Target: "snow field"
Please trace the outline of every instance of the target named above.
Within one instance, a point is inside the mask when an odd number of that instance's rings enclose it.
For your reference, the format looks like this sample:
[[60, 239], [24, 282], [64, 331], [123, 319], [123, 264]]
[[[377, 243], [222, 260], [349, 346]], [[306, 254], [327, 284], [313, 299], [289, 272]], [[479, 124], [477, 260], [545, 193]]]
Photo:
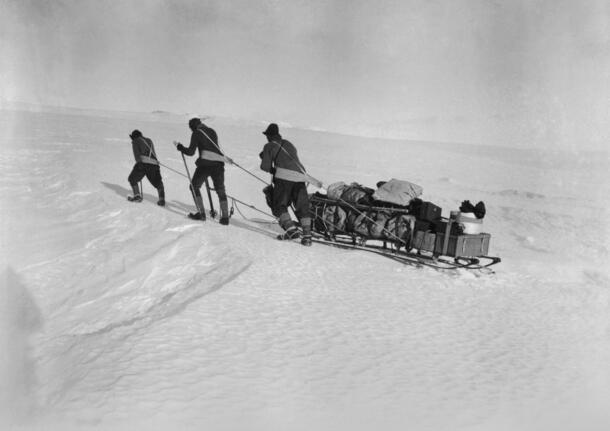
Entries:
[[[314, 244], [311, 248], [275, 241], [276, 225], [257, 223], [266, 217], [240, 206], [249, 221], [235, 214], [229, 226], [189, 221], [183, 214], [194, 209], [185, 178], [163, 169], [168, 206], [157, 207], [155, 189], [144, 181], [145, 202], [136, 205], [125, 200], [132, 157], [127, 134], [136, 127], [152, 138], [162, 162], [181, 172], [183, 163], [170, 141], [187, 141], [188, 130], [182, 122], [12, 112], [0, 164], [4, 276], [5, 286], [0, 302], [0, 339], [5, 347], [0, 383], [12, 396], [0, 398], [2, 416], [10, 426], [51, 429], [470, 429], [474, 430], [605, 429], [609, 422], [605, 407], [610, 400], [609, 291], [608, 254], [606, 172], [590, 160], [560, 162], [531, 158], [531, 153], [489, 151], [485, 148], [374, 140], [290, 129], [284, 135], [294, 142], [311, 174], [327, 183], [357, 181], [369, 186], [395, 176], [424, 186], [424, 197], [442, 206], [446, 213], [465, 199], [487, 203], [486, 231], [492, 233], [491, 253], [503, 257], [495, 275], [479, 276], [462, 270], [450, 274], [396, 264], [381, 257]], [[267, 179], [257, 168], [263, 141], [259, 126], [209, 122], [219, 133], [221, 146], [242, 166]], [[227, 192], [266, 211], [260, 182], [235, 167], [227, 167]]]

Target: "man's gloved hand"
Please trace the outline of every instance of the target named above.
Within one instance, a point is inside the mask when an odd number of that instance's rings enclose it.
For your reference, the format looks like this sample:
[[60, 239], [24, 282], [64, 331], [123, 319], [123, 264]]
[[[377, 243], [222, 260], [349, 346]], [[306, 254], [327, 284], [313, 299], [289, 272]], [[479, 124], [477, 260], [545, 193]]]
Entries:
[[173, 142], [176, 147], [178, 151], [183, 152], [184, 152], [185, 148], [180, 142], [176, 141]]

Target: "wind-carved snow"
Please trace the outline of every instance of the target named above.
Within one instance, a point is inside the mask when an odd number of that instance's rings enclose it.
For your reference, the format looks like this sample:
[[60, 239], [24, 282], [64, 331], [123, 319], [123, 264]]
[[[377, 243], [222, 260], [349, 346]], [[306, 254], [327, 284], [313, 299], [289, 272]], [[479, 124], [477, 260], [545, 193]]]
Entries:
[[[598, 430], [607, 429], [610, 380], [608, 333], [610, 310], [607, 227], [609, 184], [606, 169], [545, 168], [491, 151], [482, 159], [465, 145], [456, 152], [446, 145], [375, 141], [376, 157], [370, 157], [370, 143], [366, 139], [289, 129], [283, 134], [295, 143], [309, 172], [325, 182], [356, 181], [368, 186], [395, 176], [424, 186], [424, 198], [442, 205], [445, 216], [465, 199], [487, 204], [484, 230], [492, 234], [491, 253], [504, 259], [491, 276], [459, 270], [449, 274], [397, 264], [380, 256], [316, 245], [308, 248], [274, 239], [279, 227], [269, 218], [239, 203], [228, 227], [210, 218], [203, 224], [184, 217], [194, 207], [185, 178], [163, 167], [168, 206], [158, 208], [156, 190], [144, 179], [144, 203], [126, 202], [132, 153], [126, 134], [137, 127], [154, 140], [161, 161], [181, 173], [184, 167], [171, 141], [188, 142], [187, 124], [118, 118], [95, 118], [42, 113], [11, 113], [23, 116], [17, 124], [35, 124], [35, 129], [20, 127], [4, 141], [0, 164], [4, 279], [7, 287], [0, 296], [0, 342], [9, 347], [0, 358], [0, 424], [39, 429], [205, 429], [357, 430], [361, 429]], [[214, 123], [227, 154], [265, 180], [269, 177], [258, 169], [258, 153], [264, 143], [258, 126]], [[227, 166], [227, 193], [267, 211], [260, 182], [235, 167]]]

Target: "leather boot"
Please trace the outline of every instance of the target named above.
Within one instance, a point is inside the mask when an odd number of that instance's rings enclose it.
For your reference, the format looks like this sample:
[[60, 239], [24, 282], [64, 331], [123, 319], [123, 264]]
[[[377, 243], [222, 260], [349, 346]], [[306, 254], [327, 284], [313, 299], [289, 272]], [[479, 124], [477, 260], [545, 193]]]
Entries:
[[301, 240], [301, 244], [305, 246], [312, 246], [311, 218], [309, 217], [304, 217], [300, 219], [300, 220], [303, 232], [302, 238]]
[[228, 225], [229, 223], [229, 218], [228, 201], [226, 200], [222, 200], [224, 201], [220, 201], [220, 206], [221, 216], [219, 221], [221, 225]]
[[162, 185], [157, 189], [158, 193], [158, 197], [159, 197], [157, 204], [160, 206], [165, 206], [165, 197], [164, 186]]
[[132, 189], [133, 193], [133, 196], [128, 196], [127, 199], [132, 202], [142, 202], [142, 196], [139, 189], [139, 185], [137, 183], [135, 184], [131, 184]]
[[190, 213], [189, 212], [188, 217], [195, 220], [200, 220], [204, 221], [206, 220], [205, 209], [203, 204], [203, 200], [201, 195], [195, 195], [194, 197], [198, 211], [195, 213]]
[[278, 235], [276, 239], [283, 240], [292, 239], [296, 239], [300, 237], [300, 233], [297, 228], [295, 222], [293, 221], [288, 213], [282, 213], [279, 218], [279, 223], [281, 227], [285, 230], [285, 233]]

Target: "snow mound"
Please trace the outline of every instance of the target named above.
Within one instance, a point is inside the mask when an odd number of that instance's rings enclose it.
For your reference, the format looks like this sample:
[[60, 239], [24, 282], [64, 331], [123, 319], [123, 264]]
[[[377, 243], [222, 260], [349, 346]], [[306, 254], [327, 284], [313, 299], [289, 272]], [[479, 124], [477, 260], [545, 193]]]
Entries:
[[[185, 121], [162, 113], [145, 116], [15, 112], [0, 119], [12, 135], [1, 137], [0, 174], [3, 231], [0, 260], [7, 268], [0, 291], [0, 419], [22, 429], [161, 429], [336, 430], [383, 429], [530, 430], [607, 429], [610, 389], [608, 329], [610, 322], [608, 207], [607, 166], [567, 170], [561, 166], [537, 166], [538, 158], [525, 163], [518, 152], [478, 158], [481, 148], [421, 145], [375, 140], [376, 157], [367, 159], [372, 143], [366, 139], [293, 129], [286, 130], [310, 172], [328, 184], [338, 180], [372, 185], [380, 178], [406, 178], [431, 189], [446, 214], [465, 199], [486, 201], [484, 229], [492, 234], [491, 254], [503, 257], [494, 274], [447, 273], [401, 265], [389, 259], [364, 252], [275, 240], [278, 224], [242, 204], [225, 227], [213, 219], [200, 223], [185, 218], [194, 208], [180, 158], [170, 141], [188, 139]], [[133, 163], [128, 141], [118, 142], [136, 127], [154, 140], [162, 168], [168, 206], [158, 207], [155, 189], [144, 179], [144, 203], [126, 202], [130, 190], [126, 180]], [[216, 128], [227, 154], [257, 173], [259, 158], [252, 139], [265, 143], [258, 125], [232, 123], [229, 127], [213, 116], [210, 125]], [[260, 183], [241, 171], [227, 167], [227, 193], [267, 211]]]

